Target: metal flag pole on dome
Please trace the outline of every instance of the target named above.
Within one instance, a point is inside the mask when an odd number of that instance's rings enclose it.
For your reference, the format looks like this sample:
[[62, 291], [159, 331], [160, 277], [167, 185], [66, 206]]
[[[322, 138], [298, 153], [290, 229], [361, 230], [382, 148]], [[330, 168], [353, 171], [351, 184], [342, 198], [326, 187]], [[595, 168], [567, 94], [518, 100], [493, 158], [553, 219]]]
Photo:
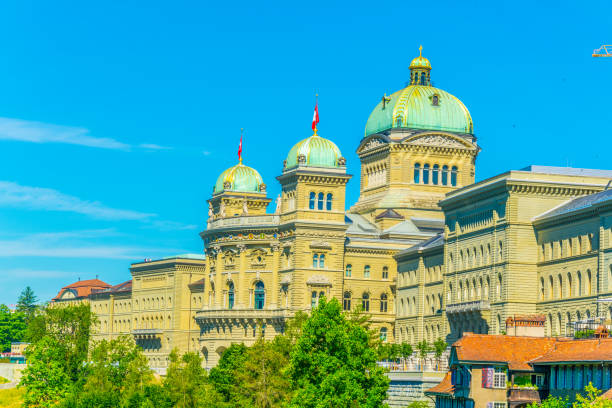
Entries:
[[238, 150], [238, 153], [239, 163], [242, 164], [242, 144], [243, 134], [244, 128], [241, 128], [241, 133], [240, 142]]
[[314, 132], [314, 136], [318, 136], [317, 131], [317, 124], [319, 123], [318, 106], [318, 93], [316, 93], [315, 96], [315, 105], [312, 124], [312, 129]]

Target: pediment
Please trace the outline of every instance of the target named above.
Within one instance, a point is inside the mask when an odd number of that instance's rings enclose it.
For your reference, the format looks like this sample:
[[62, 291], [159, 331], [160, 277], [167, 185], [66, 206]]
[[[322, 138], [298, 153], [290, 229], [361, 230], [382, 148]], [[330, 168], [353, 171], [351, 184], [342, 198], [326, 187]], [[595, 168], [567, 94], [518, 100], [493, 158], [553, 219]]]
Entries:
[[362, 141], [357, 151], [358, 154], [364, 152], [375, 149], [381, 146], [388, 144], [388, 142], [383, 136], [379, 135], [372, 135]]
[[427, 134], [419, 134], [408, 138], [403, 141], [404, 144], [413, 145], [437, 147], [465, 149], [474, 149], [475, 147], [473, 144], [457, 136], [443, 133], [429, 133]]

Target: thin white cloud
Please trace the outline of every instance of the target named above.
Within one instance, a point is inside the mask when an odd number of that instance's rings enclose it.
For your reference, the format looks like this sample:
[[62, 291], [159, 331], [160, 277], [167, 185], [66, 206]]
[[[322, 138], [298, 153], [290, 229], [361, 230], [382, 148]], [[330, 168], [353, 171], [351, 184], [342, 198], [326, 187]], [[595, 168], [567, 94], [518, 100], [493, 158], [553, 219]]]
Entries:
[[205, 156], [207, 156], [211, 155], [211, 152], [210, 151], [204, 151], [201, 153]]
[[90, 130], [85, 128], [52, 124], [35, 121], [30, 121], [12, 118], [0, 117], [0, 140], [8, 140], [35, 143], [59, 143], [68, 144], [98, 148], [118, 150], [129, 150], [133, 147], [149, 150], [168, 150], [170, 147], [149, 143], [144, 143], [134, 146], [117, 140], [112, 138], [98, 137], [91, 135]]
[[72, 276], [78, 274], [75, 272], [64, 271], [54, 270], [42, 270], [23, 268], [16, 268], [14, 269], [2, 269], [2, 274], [1, 276], [7, 279], [24, 278], [49, 279], [63, 278]]
[[24, 208], [36, 210], [56, 211], [73, 212], [99, 219], [114, 220], [138, 220], [142, 221], [150, 219], [156, 216], [156, 214], [113, 208], [104, 205], [98, 202], [83, 200], [77, 197], [65, 194], [53, 189], [40, 187], [25, 186], [9, 181], [0, 181], [0, 206], [18, 208]]
[[79, 145], [98, 148], [128, 150], [131, 146], [111, 138], [104, 138], [91, 136], [89, 130], [85, 128], [57, 125], [34, 121], [29, 121], [10, 118], [0, 117], [0, 139], [37, 143], [59, 143]]
[[171, 149], [171, 147], [163, 146], [157, 144], [143, 143], [145, 144], [140, 144], [139, 147], [150, 150], [167, 150]]

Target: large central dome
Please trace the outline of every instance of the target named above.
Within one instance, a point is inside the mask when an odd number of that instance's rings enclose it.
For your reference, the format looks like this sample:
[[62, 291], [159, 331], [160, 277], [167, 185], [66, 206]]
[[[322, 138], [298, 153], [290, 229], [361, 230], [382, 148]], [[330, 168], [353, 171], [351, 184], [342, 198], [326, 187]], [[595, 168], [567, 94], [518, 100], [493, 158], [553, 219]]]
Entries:
[[452, 132], [473, 134], [473, 123], [469, 111], [459, 99], [443, 90], [430, 86], [430, 75], [431, 65], [426, 58], [419, 56], [413, 60], [410, 66], [411, 72], [411, 81], [409, 86], [388, 96], [384, 96], [371, 114], [367, 122], [365, 132], [365, 136], [396, 128], [401, 128], [448, 131]]

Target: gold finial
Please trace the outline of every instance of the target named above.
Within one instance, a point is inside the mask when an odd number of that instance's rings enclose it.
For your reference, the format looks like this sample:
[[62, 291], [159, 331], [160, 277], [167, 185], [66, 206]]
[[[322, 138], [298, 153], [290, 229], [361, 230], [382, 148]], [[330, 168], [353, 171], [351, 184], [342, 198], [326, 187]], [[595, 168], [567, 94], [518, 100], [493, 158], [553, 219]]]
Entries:
[[423, 49], [422, 45], [420, 45], [419, 50], [420, 54], [419, 57], [422, 57], [422, 49]]

